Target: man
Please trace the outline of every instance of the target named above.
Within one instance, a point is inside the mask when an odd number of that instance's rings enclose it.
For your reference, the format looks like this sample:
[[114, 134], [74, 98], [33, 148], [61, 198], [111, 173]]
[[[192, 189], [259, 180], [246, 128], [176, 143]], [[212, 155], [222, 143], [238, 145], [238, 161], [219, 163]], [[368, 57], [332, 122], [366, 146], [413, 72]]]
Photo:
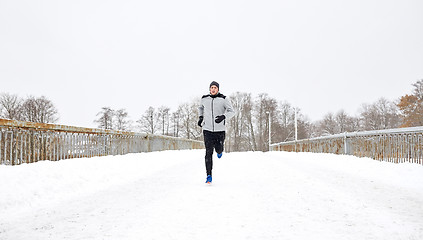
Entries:
[[205, 161], [207, 176], [206, 183], [211, 184], [212, 180], [212, 171], [213, 163], [212, 156], [215, 149], [218, 158], [221, 158], [223, 152], [226, 126], [225, 125], [227, 120], [234, 116], [234, 111], [231, 103], [228, 98], [219, 92], [219, 84], [214, 81], [210, 85], [210, 94], [203, 96], [199, 108], [199, 118], [198, 125], [203, 128], [204, 141], [206, 150]]

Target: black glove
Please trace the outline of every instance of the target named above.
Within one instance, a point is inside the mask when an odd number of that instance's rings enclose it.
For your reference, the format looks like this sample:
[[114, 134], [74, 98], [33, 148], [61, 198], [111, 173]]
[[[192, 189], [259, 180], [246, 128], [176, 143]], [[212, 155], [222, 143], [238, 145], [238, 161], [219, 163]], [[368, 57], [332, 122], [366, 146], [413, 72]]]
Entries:
[[218, 123], [222, 122], [226, 117], [224, 116], [226, 115], [219, 115], [221, 116], [217, 116], [215, 119], [215, 122]]
[[200, 127], [202, 127], [203, 117], [204, 116], [200, 116], [199, 118], [198, 125]]

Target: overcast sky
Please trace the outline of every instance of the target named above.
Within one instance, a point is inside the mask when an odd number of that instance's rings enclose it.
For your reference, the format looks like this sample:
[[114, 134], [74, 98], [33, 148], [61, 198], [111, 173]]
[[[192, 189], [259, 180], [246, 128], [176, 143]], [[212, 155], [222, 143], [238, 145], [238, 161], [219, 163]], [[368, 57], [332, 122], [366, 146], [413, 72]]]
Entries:
[[220, 83], [220, 91], [227, 95], [240, 91], [254, 94], [266, 93], [280, 101], [286, 101], [299, 108], [313, 121], [321, 119], [328, 112], [336, 112], [342, 109], [355, 116], [363, 103], [372, 103], [382, 97], [393, 100], [411, 92], [413, 83], [423, 78], [423, 0], [322, 0], [262, 1], [166, 0], [143, 1], [137, 0], [84, 0], [80, 1], [34, 0], [0, 0], [0, 91], [25, 97], [29, 95], [39, 96], [43, 95], [53, 101], [60, 113], [60, 124], [90, 127], [95, 127], [93, 120], [104, 105], [115, 109], [126, 108], [133, 120], [138, 120], [150, 105], [157, 108], [163, 105], [170, 107], [173, 112], [179, 104], [190, 101], [207, 93], [210, 82], [214, 80]]

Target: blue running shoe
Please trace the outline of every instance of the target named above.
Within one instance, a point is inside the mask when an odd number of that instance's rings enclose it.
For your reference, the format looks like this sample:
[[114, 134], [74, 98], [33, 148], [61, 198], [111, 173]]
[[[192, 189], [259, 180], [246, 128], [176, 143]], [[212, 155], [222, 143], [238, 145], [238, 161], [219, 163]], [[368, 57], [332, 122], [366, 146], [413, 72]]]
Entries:
[[212, 176], [210, 175], [208, 175], [207, 178], [206, 182], [207, 184], [211, 184], [212, 180]]
[[219, 153], [221, 154], [217, 153], [217, 157], [220, 158], [221, 158], [223, 153]]

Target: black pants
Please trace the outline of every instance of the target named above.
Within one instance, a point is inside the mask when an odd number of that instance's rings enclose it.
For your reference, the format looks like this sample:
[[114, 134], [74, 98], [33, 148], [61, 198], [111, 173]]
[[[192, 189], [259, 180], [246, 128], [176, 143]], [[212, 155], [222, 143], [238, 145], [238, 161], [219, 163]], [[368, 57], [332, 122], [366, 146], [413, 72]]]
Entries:
[[206, 167], [207, 175], [212, 175], [213, 160], [212, 159], [213, 152], [214, 150], [219, 154], [223, 152], [224, 147], [225, 133], [224, 131], [220, 132], [212, 132], [205, 130], [203, 131], [205, 147], [206, 148], [205, 163]]

